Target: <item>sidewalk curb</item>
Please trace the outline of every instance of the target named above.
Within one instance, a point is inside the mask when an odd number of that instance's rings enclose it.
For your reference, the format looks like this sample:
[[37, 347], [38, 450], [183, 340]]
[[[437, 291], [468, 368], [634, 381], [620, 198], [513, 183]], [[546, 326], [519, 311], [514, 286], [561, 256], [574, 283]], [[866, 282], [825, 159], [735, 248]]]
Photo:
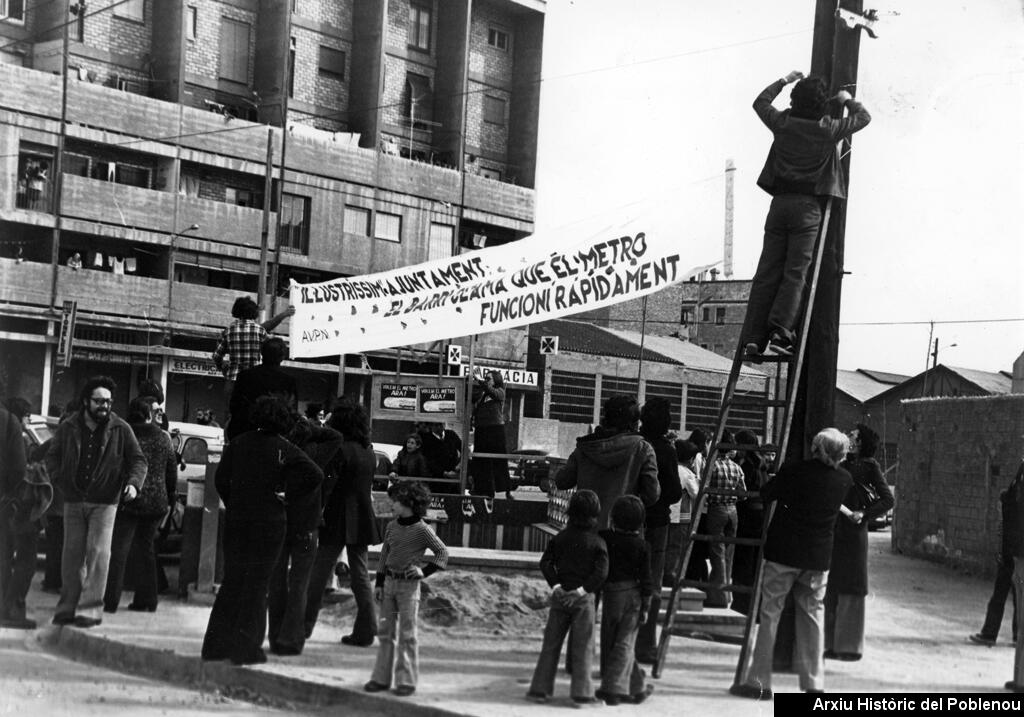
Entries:
[[404, 699], [392, 698], [387, 694], [371, 696], [358, 687], [346, 687], [323, 684], [253, 668], [235, 666], [225, 662], [207, 662], [198, 657], [180, 655], [172, 651], [127, 644], [71, 627], [49, 626], [36, 630], [33, 640], [45, 649], [76, 660], [134, 675], [210, 692], [217, 692], [229, 698], [275, 708], [294, 709], [298, 706], [318, 708], [343, 706], [357, 714], [378, 715], [393, 715], [399, 711], [414, 717], [461, 717], [463, 713]]

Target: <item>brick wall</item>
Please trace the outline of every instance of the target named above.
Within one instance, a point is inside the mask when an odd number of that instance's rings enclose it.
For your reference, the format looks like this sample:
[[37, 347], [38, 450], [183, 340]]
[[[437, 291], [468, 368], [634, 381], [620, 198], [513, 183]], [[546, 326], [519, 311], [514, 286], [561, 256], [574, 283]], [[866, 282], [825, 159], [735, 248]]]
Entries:
[[999, 548], [999, 493], [1010, 483], [1024, 453], [1024, 395], [907, 400], [901, 404], [903, 429], [899, 437], [900, 464], [898, 469], [896, 510], [892, 537], [894, 549], [908, 554], [935, 560], [955, 567], [986, 574], [994, 573], [994, 557]]
[[186, 59], [186, 72], [201, 76], [214, 81], [219, 78], [220, 31], [222, 16], [250, 24], [248, 83], [251, 84], [254, 73], [257, 13], [240, 7], [236, 4], [211, 0], [205, 0], [194, 5], [197, 9], [197, 21], [196, 40], [187, 42]]

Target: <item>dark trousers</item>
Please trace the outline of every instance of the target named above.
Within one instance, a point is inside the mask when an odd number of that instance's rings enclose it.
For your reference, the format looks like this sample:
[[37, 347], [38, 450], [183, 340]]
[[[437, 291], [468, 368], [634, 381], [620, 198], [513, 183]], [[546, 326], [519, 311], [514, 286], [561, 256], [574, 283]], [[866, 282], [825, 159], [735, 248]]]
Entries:
[[0, 619], [13, 619], [18, 620], [26, 618], [26, 598], [35, 569], [38, 538], [38, 526], [34, 523], [19, 529], [14, 528], [13, 519], [4, 519], [0, 524]]
[[[702, 582], [707, 582], [709, 578], [708, 560], [709, 556], [708, 545], [707, 541], [693, 541], [685, 574], [685, 579]], [[696, 533], [707, 535], [707, 518], [706, 514], [700, 514]]]
[[64, 523], [62, 515], [47, 515], [45, 525], [45, 563], [43, 583], [43, 588], [51, 590], [59, 590], [62, 584], [61, 575], [61, 560], [64, 537]]
[[642, 693], [644, 688], [644, 676], [634, 658], [634, 652], [639, 653], [638, 635], [641, 600], [639, 587], [634, 583], [607, 583], [602, 590], [602, 613], [600, 633], [600, 657], [601, 689], [607, 693], [621, 696]]
[[[510, 489], [508, 460], [495, 458], [474, 458], [470, 460], [469, 471], [473, 484], [471, 494], [494, 498], [496, 492], [506, 492]], [[475, 428], [474, 452], [503, 454], [508, 452], [504, 425], [494, 425]]]
[[822, 216], [822, 205], [816, 196], [796, 194], [781, 194], [773, 197], [764, 228], [764, 241], [761, 256], [752, 282], [744, 325], [741, 335], [744, 343], [755, 342], [763, 349], [770, 332], [776, 332], [792, 342], [808, 270], [812, 262], [814, 246]]
[[[736, 545], [734, 552], [732, 574], [732, 583], [736, 585], [753, 586], [757, 566], [758, 546]], [[738, 519], [737, 538], [760, 538], [763, 524], [763, 509], [746, 507], [744, 503], [739, 503], [737, 511]], [[736, 591], [732, 595], [731, 609], [744, 615], [749, 614], [749, 609], [752, 599], [752, 594]]]
[[367, 545], [350, 545], [342, 546], [335, 543], [321, 542], [318, 546], [307, 593], [305, 620], [305, 634], [307, 638], [312, 634], [323, 600], [323, 594], [342, 550], [346, 551], [350, 572], [351, 586], [358, 613], [350, 636], [357, 642], [370, 644], [377, 634], [377, 620], [372, 587], [369, 578], [367, 564]]
[[529, 690], [532, 693], [549, 696], [553, 694], [556, 675], [561, 648], [567, 634], [569, 635], [569, 652], [571, 656], [571, 676], [570, 693], [573, 698], [593, 698], [593, 689], [591, 671], [593, 655], [595, 616], [595, 596], [588, 593], [566, 604], [552, 597], [549, 603], [549, 616], [544, 632], [541, 650]]
[[645, 532], [645, 539], [650, 548], [651, 574], [655, 590], [651, 598], [649, 610], [646, 622], [639, 626], [639, 631], [635, 643], [637, 657], [652, 657], [657, 651], [657, 628], [660, 603], [662, 581], [666, 565], [667, 545], [669, 526], [665, 525], [649, 528]]
[[157, 604], [157, 567], [155, 541], [162, 516], [142, 517], [118, 511], [115, 521], [111, 545], [111, 552], [104, 598], [104, 610], [115, 613], [120, 603], [129, 562], [134, 568], [132, 582], [135, 590], [133, 605], [140, 608], [155, 608]]
[[225, 525], [224, 546], [224, 578], [212, 608], [202, 648], [202, 658], [206, 660], [230, 659], [238, 665], [262, 661], [265, 657], [262, 646], [266, 631], [267, 597], [271, 574], [284, 543], [286, 527], [284, 521], [248, 521], [231, 517], [230, 513]]
[[272, 573], [268, 597], [269, 640], [272, 651], [301, 652], [305, 641], [305, 621], [307, 594], [317, 549], [317, 531], [288, 536]]
[[1014, 556], [1003, 553], [998, 562], [993, 592], [988, 604], [984, 624], [981, 630], [981, 635], [996, 640], [1002, 622], [1007, 595], [1011, 597], [1013, 604], [1012, 635], [1015, 643], [1017, 639], [1018, 629], [1017, 603], [1012, 581], [1014, 566]]

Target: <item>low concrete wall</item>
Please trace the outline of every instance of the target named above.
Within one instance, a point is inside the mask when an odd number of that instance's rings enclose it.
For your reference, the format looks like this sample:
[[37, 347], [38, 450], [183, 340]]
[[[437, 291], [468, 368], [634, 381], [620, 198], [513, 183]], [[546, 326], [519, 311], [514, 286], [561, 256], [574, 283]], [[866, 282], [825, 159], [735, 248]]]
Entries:
[[898, 470], [897, 500], [892, 536], [893, 548], [903, 553], [931, 559], [979, 574], [993, 575], [999, 546], [1000, 510], [998, 496], [1010, 483], [1024, 455], [1024, 395], [920, 399], [901, 402], [902, 430], [899, 437], [900, 464]]

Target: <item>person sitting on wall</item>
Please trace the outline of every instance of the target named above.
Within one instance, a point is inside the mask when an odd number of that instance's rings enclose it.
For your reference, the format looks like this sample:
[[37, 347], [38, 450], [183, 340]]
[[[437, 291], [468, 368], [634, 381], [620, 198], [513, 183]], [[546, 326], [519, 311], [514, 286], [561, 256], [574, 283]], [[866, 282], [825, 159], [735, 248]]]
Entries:
[[400, 449], [393, 464], [389, 477], [393, 480], [399, 476], [408, 477], [424, 477], [430, 475], [426, 459], [422, 450], [422, 440], [418, 434], [414, 433], [407, 436], [404, 447]]

